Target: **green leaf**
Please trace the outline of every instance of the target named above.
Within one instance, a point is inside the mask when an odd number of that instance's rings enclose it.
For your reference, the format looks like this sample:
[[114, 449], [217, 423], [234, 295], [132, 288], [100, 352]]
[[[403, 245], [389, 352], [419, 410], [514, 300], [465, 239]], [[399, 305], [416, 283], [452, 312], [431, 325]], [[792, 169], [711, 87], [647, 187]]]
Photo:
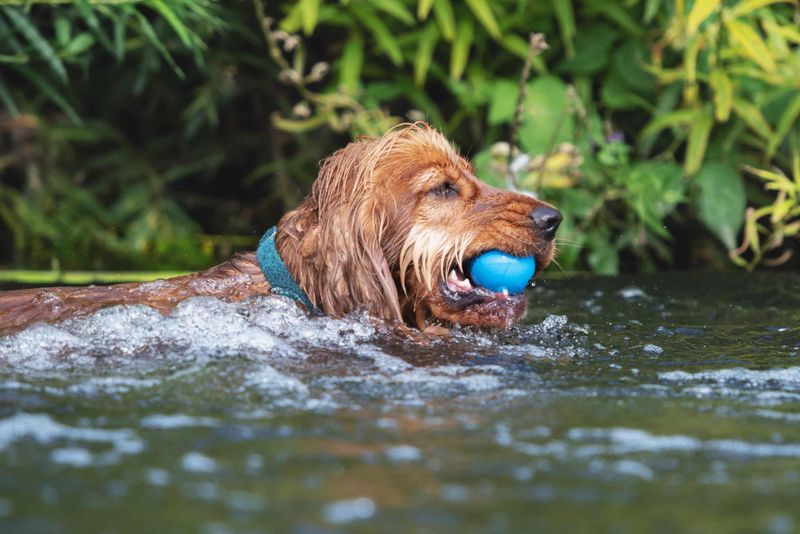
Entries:
[[59, 46], [62, 47], [66, 46], [71, 40], [71, 26], [69, 20], [60, 16], [54, 20], [54, 28], [56, 37], [56, 41]]
[[632, 92], [615, 68], [605, 76], [601, 89], [601, 96], [602, 102], [608, 106], [610, 110], [623, 110], [634, 109], [640, 106], [640, 100], [642, 99]]
[[720, 5], [720, 0], [695, 0], [694, 4], [687, 18], [686, 29], [688, 35], [690, 36], [696, 33], [699, 27]]
[[[93, 9], [89, 4], [88, 0], [76, 0], [75, 4], [82, 17], [89, 27], [97, 37], [103, 47], [110, 52], [116, 54], [118, 53], [103, 29]], [[117, 56], [117, 59], [121, 59], [121, 56]]]
[[714, 92], [715, 118], [720, 122], [726, 122], [729, 118], [733, 104], [733, 88], [732, 83], [725, 71], [720, 68], [715, 68], [711, 73], [709, 77], [709, 84]]
[[745, 55], [765, 70], [774, 73], [777, 69], [777, 65], [768, 48], [757, 31], [749, 25], [736, 20], [727, 19], [725, 25], [733, 40], [742, 47]]
[[558, 146], [561, 142], [572, 141], [575, 127], [575, 120], [569, 109], [567, 85], [561, 80], [554, 76], [541, 76], [529, 85], [523, 115], [523, 123], [520, 129], [520, 145], [524, 150], [532, 155], [541, 155]]
[[436, 24], [431, 21], [426, 24], [420, 35], [417, 45], [417, 49], [414, 62], [414, 79], [417, 86], [423, 86], [431, 64], [436, 44], [439, 38], [439, 32]]
[[785, 110], [779, 119], [776, 129], [768, 140], [767, 157], [770, 158], [774, 156], [781, 144], [800, 115], [800, 93], [797, 93], [794, 98]]
[[710, 109], [706, 108], [701, 108], [696, 111], [696, 115], [690, 126], [684, 163], [684, 170], [687, 174], [691, 175], [698, 171], [704, 159], [709, 137], [714, 121]]
[[646, 0], [645, 5], [643, 20], [646, 24], [650, 23], [656, 15], [661, 7], [662, 0]]
[[155, 47], [179, 78], [184, 79], [185, 75], [181, 68], [177, 64], [172, 56], [161, 41], [150, 23], [142, 13], [135, 9], [129, 6], [129, 11], [138, 21], [140, 30], [151, 44]]
[[427, 19], [429, 13], [434, 3], [434, 0], [419, 0], [417, 6], [417, 15], [418, 19], [423, 20]]
[[740, 2], [731, 9], [730, 14], [733, 18], [737, 18], [741, 16], [749, 14], [756, 10], [771, 4], [780, 3], [788, 3], [797, 4], [796, 0], [745, 0]]
[[373, 5], [376, 8], [386, 13], [409, 26], [413, 25], [415, 23], [415, 19], [413, 15], [403, 3], [399, 0], [369, 0], [369, 3]]
[[350, 94], [354, 94], [358, 91], [364, 56], [364, 41], [362, 33], [356, 30], [352, 30], [348, 39], [344, 46], [341, 57], [339, 61], [340, 67], [340, 84], [345, 86], [347, 90]]
[[684, 200], [685, 181], [680, 167], [671, 163], [649, 162], [643, 162], [632, 165], [625, 179], [626, 195], [626, 201], [636, 214], [640, 224], [646, 228], [651, 238], [655, 236], [662, 239], [669, 239], [670, 235], [664, 225], [664, 218], [673, 212], [678, 204]]
[[123, 11], [114, 21], [114, 30], [113, 34], [115, 55], [120, 62], [125, 57], [125, 38], [127, 22], [129, 15], [128, 11]]
[[599, 23], [581, 31], [575, 38], [575, 52], [573, 57], [561, 62], [558, 66], [558, 71], [583, 76], [587, 76], [597, 73], [606, 68], [612, 56], [611, 47], [619, 36], [618, 32], [610, 26], [604, 23]]
[[467, 18], [463, 18], [459, 23], [457, 29], [456, 36], [452, 45], [450, 61], [450, 75], [452, 79], [459, 80], [463, 74], [465, 68], [469, 57], [469, 51], [472, 45], [474, 34], [474, 29], [472, 21]]
[[42, 95], [46, 97], [61, 109], [74, 124], [82, 124], [82, 120], [68, 101], [47, 80], [38, 74], [32, 69], [26, 68], [25, 66], [9, 65], [13, 68], [23, 77], [29, 81], [41, 91]]
[[63, 51], [64, 55], [69, 56], [76, 56], [88, 50], [95, 42], [94, 38], [90, 33], [82, 32], [73, 39]]
[[660, 132], [662, 129], [689, 124], [696, 118], [696, 110], [692, 109], [681, 109], [655, 116], [641, 131], [639, 135], [640, 139], [645, 139], [654, 134]]
[[24, 36], [29, 43], [42, 57], [46, 61], [62, 82], [67, 82], [68, 76], [64, 64], [48, 42], [37, 29], [24, 12], [15, 8], [8, 7], [3, 11], [12, 23]]
[[590, 8], [588, 10], [601, 14], [627, 32], [637, 37], [643, 35], [643, 30], [639, 23], [632, 18], [628, 10], [621, 4], [604, 0], [584, 0], [584, 3]]
[[613, 71], [619, 74], [621, 79], [627, 87], [639, 94], [646, 95], [654, 94], [655, 82], [653, 75], [643, 69], [643, 65], [649, 61], [649, 51], [645, 50], [637, 40], [629, 38], [620, 46], [616, 46], [612, 61], [613, 65]]
[[588, 240], [590, 252], [587, 259], [595, 274], [604, 275], [616, 275], [619, 271], [619, 260], [617, 247], [600, 236], [596, 235]]
[[732, 105], [735, 112], [751, 129], [764, 139], [767, 140], [772, 136], [772, 129], [770, 125], [764, 117], [759, 108], [747, 101], [734, 97]]
[[449, 0], [435, 0], [433, 8], [437, 23], [445, 41], [452, 42], [455, 36], [456, 30], [456, 24], [452, 6]]
[[487, 120], [490, 124], [499, 124], [509, 122], [513, 119], [519, 90], [519, 84], [513, 80], [505, 79], [498, 79], [491, 84], [490, 93], [489, 108]]
[[2, 102], [4, 107], [12, 117], [19, 116], [20, 112], [10, 93], [5, 85], [3, 81], [3, 78], [0, 74], [0, 102]]
[[482, 25], [492, 37], [499, 40], [502, 35], [500, 28], [496, 20], [489, 4], [486, 0], [466, 0], [467, 5]]
[[571, 58], [574, 54], [573, 40], [576, 34], [576, 28], [573, 11], [572, 0], [552, 0], [552, 4], [559, 26], [567, 57]]
[[283, 18], [279, 24], [279, 28], [284, 31], [291, 34], [296, 33], [301, 29], [303, 23], [300, 2], [291, 5]]
[[698, 215], [701, 220], [722, 242], [728, 250], [736, 249], [737, 235], [743, 224], [746, 205], [746, 196], [743, 183], [735, 168], [729, 165], [718, 162], [709, 162], [702, 166], [695, 179], [699, 189], [697, 200]]
[[191, 47], [193, 43], [193, 38], [194, 34], [180, 19], [176, 14], [173, 9], [162, 0], [149, 0], [152, 6], [167, 22], [171, 26], [178, 36], [185, 47]]
[[403, 64], [403, 56], [398, 42], [391, 31], [379, 17], [370, 9], [363, 5], [355, 5], [351, 4], [352, 11], [366, 29], [371, 32], [379, 46], [387, 55], [395, 66], [399, 66]]

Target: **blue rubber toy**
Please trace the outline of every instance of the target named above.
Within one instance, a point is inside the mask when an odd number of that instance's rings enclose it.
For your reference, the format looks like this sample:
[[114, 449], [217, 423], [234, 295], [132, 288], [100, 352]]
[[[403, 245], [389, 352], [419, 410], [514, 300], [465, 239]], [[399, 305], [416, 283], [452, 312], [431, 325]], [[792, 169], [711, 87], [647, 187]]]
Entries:
[[476, 257], [468, 266], [469, 276], [474, 283], [494, 292], [501, 292], [505, 290], [512, 294], [522, 293], [535, 272], [536, 265], [533, 257], [518, 257], [496, 250], [490, 250]]

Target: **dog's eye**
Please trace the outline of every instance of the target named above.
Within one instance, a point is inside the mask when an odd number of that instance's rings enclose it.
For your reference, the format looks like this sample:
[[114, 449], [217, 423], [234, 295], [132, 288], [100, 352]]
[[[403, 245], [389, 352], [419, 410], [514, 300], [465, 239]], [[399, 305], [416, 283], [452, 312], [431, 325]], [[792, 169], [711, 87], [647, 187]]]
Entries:
[[444, 182], [438, 185], [429, 191], [429, 194], [448, 198], [457, 196], [459, 192], [457, 188], [453, 183], [449, 182]]

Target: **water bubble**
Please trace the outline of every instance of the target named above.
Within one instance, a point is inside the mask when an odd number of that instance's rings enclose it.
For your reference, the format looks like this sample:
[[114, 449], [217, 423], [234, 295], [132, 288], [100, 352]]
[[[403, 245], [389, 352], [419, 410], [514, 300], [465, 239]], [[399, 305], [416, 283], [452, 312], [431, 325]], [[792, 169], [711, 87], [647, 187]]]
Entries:
[[181, 459], [181, 465], [184, 470], [197, 473], [213, 473], [217, 468], [217, 464], [214, 459], [195, 451], [185, 453]]
[[364, 497], [357, 497], [359, 498], [347, 499], [333, 502], [326, 505], [323, 510], [323, 516], [328, 523], [339, 524], [345, 524], [360, 520], [370, 519], [376, 513], [376, 507], [374, 503], [370, 498]]

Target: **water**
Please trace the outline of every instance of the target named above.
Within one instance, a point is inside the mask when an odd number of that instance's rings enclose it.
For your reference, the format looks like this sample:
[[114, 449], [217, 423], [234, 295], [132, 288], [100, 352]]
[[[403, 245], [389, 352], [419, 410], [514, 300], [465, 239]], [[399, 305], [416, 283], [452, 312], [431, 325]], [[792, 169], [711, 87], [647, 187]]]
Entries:
[[240, 532], [449, 531], [750, 531], [786, 533], [800, 531], [800, 275], [672, 275], [619, 279], [591, 279], [551, 282], [533, 291], [527, 323], [503, 334], [459, 330], [450, 339], [425, 342], [396, 338], [362, 317], [308, 319], [278, 297], [233, 304], [202, 298], [183, 303], [167, 319], [142, 306], [114, 308], [57, 326], [37, 325], [13, 337], [0, 338], [0, 531], [9, 532], [160, 531]]

